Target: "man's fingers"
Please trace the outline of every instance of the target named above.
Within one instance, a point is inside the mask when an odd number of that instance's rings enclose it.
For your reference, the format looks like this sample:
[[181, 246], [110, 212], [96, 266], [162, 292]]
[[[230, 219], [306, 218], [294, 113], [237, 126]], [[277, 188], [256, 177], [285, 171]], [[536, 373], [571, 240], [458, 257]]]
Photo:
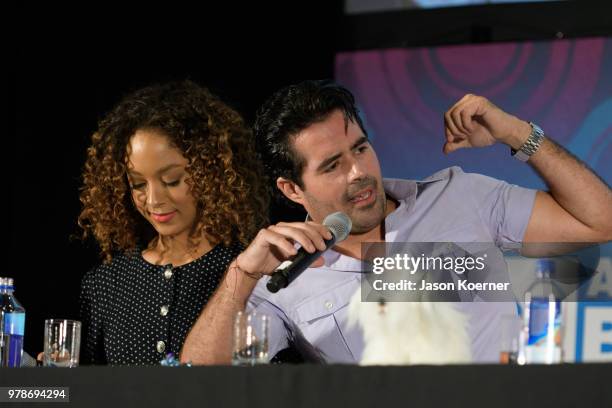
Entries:
[[471, 133], [474, 129], [473, 119], [474, 113], [472, 109], [464, 109], [459, 113], [461, 124], [462, 122], [462, 126], [466, 133], [471, 134]]
[[471, 146], [470, 142], [466, 139], [456, 142], [448, 142], [444, 144], [443, 149], [444, 154], [448, 154], [462, 148], [471, 147]]
[[451, 143], [447, 142], [446, 142], [443, 147], [443, 152], [444, 154], [448, 154], [454, 151], [451, 146]]
[[466, 94], [447, 111], [448, 117], [453, 119], [452, 123], [462, 132], [468, 134], [473, 130], [473, 122], [474, 116], [480, 116], [484, 115], [489, 107], [495, 107], [485, 98], [471, 94]]
[[307, 221], [306, 224], [310, 225], [319, 231], [324, 239], [331, 239], [333, 236], [328, 227], [324, 225], [311, 221]]
[[452, 143], [456, 139], [454, 135], [452, 135], [448, 127], [445, 127], [446, 142]]
[[315, 252], [317, 249], [321, 250], [325, 250], [325, 244], [321, 234], [322, 231], [318, 230], [312, 226], [302, 223], [279, 223], [279, 224], [268, 227], [269, 230], [292, 239], [293, 240], [298, 243], [307, 251], [311, 253]]
[[453, 120], [453, 123], [461, 134], [466, 137], [467, 137], [469, 132], [468, 132], [464, 126], [462, 116], [462, 112], [466, 111], [465, 110], [465, 107], [458, 107], [460, 108], [456, 108], [451, 112], [451, 116]]
[[467, 135], [459, 126], [461, 121], [458, 115], [458, 111], [456, 109], [452, 111], [447, 111], [445, 114], [445, 125], [449, 130], [452, 136], [455, 138], [463, 139], [467, 137]]
[[318, 250], [325, 250], [326, 248], [325, 239], [331, 239], [332, 236], [327, 227], [313, 222], [308, 222], [306, 223], [299, 223], [291, 224], [292, 227], [300, 230], [305, 233]]
[[286, 226], [273, 225], [267, 228], [270, 231], [292, 240], [298, 243], [307, 251], [311, 253], [316, 250], [316, 246], [305, 232], [299, 229], [294, 227]]
[[305, 222], [293, 222], [289, 223], [285, 222], [280, 222], [275, 225], [280, 226], [298, 228], [305, 230], [309, 230], [313, 229], [317, 231], [319, 235], [326, 239], [331, 239], [332, 237], [331, 233], [329, 230], [329, 228], [319, 223], [312, 221], [307, 221]]
[[259, 239], [263, 240], [268, 246], [274, 246], [278, 248], [284, 256], [289, 257], [294, 255], [298, 252], [294, 246], [286, 236], [280, 234], [270, 230], [271, 229], [265, 229], [260, 231], [258, 235]]

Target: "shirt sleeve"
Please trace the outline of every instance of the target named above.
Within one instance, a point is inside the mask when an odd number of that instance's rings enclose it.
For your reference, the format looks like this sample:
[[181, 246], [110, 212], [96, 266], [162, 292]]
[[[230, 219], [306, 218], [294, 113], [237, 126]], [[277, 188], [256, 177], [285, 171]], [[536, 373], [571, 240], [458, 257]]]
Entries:
[[102, 319], [102, 315], [99, 300], [97, 295], [100, 289], [96, 284], [96, 268], [87, 273], [82, 280], [79, 300], [80, 312], [80, 317], [82, 324], [82, 337], [80, 359], [81, 365], [96, 364], [108, 364], [104, 352], [104, 341]]
[[531, 214], [536, 194], [536, 190], [525, 188], [486, 176], [478, 174], [464, 173], [464, 177], [468, 177], [470, 186], [469, 193], [475, 201], [481, 219], [487, 226], [497, 245], [503, 247], [509, 244], [522, 242]]

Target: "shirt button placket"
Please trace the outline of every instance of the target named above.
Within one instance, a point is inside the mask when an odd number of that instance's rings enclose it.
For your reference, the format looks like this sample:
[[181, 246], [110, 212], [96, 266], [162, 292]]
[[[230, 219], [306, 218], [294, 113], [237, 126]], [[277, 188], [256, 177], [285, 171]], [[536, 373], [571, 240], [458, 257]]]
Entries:
[[175, 274], [174, 267], [170, 264], [163, 266], [162, 273], [164, 283], [165, 281], [163, 292], [163, 298], [161, 299], [162, 303], [159, 309], [159, 314], [163, 320], [162, 326], [163, 326], [161, 337], [167, 341], [162, 340], [157, 341], [156, 346], [157, 352], [164, 353], [167, 348], [167, 342], [169, 340], [169, 330], [170, 320], [166, 317], [169, 312], [169, 307], [172, 302], [175, 280], [173, 278]]

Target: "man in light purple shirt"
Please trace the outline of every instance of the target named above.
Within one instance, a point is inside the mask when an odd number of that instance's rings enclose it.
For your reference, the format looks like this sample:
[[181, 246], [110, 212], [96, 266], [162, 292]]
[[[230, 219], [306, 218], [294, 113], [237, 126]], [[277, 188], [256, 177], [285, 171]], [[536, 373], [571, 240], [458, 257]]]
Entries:
[[[443, 170], [420, 182], [407, 180], [383, 180], [376, 155], [369, 143], [350, 92], [336, 84], [319, 81], [308, 81], [279, 90], [259, 111], [255, 127], [257, 144], [271, 180], [282, 197], [305, 207], [311, 220], [300, 223], [278, 223], [260, 231], [249, 247], [232, 262], [222, 283], [189, 334], [181, 354], [181, 360], [201, 364], [228, 364], [231, 360], [231, 334], [233, 317], [238, 310], [258, 309], [271, 316], [270, 356], [292, 344], [305, 355], [331, 362], [355, 363], [360, 360], [364, 345], [360, 330], [347, 326], [347, 306], [352, 295], [359, 287], [361, 268], [361, 242], [492, 242], [499, 246], [509, 243], [534, 242], [605, 242], [612, 238], [612, 194], [608, 186], [579, 161], [545, 136], [538, 127], [506, 113], [481, 96], [466, 95], [445, 113], [445, 154], [460, 148], [483, 147], [498, 143], [510, 145], [514, 156], [529, 163], [549, 186], [550, 192], [529, 190], [481, 175], [465, 173], [456, 167]], [[296, 254], [296, 242], [310, 253], [325, 248], [324, 240], [331, 238], [329, 230], [320, 224], [327, 215], [340, 210], [351, 218], [353, 227], [348, 238], [328, 251], [288, 287], [273, 295], [264, 288], [268, 277], [280, 263]], [[458, 305], [470, 318], [469, 332], [475, 361], [496, 361], [499, 342], [497, 324], [500, 315], [513, 312], [513, 303], [473, 303]]]
[[[511, 185], [485, 176], [464, 173], [459, 167], [453, 167], [439, 172], [420, 182], [408, 180], [383, 180], [384, 192], [400, 205], [385, 218], [385, 242], [520, 242], [528, 222], [536, 191]], [[327, 362], [354, 363], [360, 361], [363, 345], [360, 328], [347, 325], [347, 307], [352, 294], [360, 288], [361, 260], [331, 250], [324, 253], [325, 264], [318, 268], [309, 268], [286, 288], [272, 295], [266, 288], [267, 276], [259, 281], [248, 302], [248, 307], [257, 309], [271, 316], [273, 337], [269, 345], [271, 355], [289, 346], [287, 340], [301, 334], [309, 343], [301, 341], [301, 345], [313, 344]], [[496, 319], [503, 314], [514, 313], [515, 305], [511, 303], [476, 303], [467, 302], [455, 304], [473, 318], [469, 327], [474, 357], [478, 361], [492, 361], [498, 358], [499, 332]], [[317, 352], [311, 349], [310, 356]], [[465, 198], [466, 190], [471, 193]], [[451, 211], [454, 217], [447, 217]]]

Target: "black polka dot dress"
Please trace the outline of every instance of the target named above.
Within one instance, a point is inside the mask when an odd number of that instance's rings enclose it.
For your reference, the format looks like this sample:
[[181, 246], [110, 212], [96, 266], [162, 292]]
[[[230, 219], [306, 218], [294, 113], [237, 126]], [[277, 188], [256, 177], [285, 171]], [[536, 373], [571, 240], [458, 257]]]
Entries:
[[82, 329], [81, 364], [142, 365], [157, 365], [170, 352], [178, 354], [190, 329], [200, 314], [204, 306], [215, 291], [229, 264], [243, 249], [238, 243], [229, 247], [218, 245], [210, 251], [191, 263], [176, 267], [169, 265], [154, 265], [144, 260], [141, 254], [116, 256], [110, 264], [102, 265], [87, 273], [83, 279], [80, 298]]

